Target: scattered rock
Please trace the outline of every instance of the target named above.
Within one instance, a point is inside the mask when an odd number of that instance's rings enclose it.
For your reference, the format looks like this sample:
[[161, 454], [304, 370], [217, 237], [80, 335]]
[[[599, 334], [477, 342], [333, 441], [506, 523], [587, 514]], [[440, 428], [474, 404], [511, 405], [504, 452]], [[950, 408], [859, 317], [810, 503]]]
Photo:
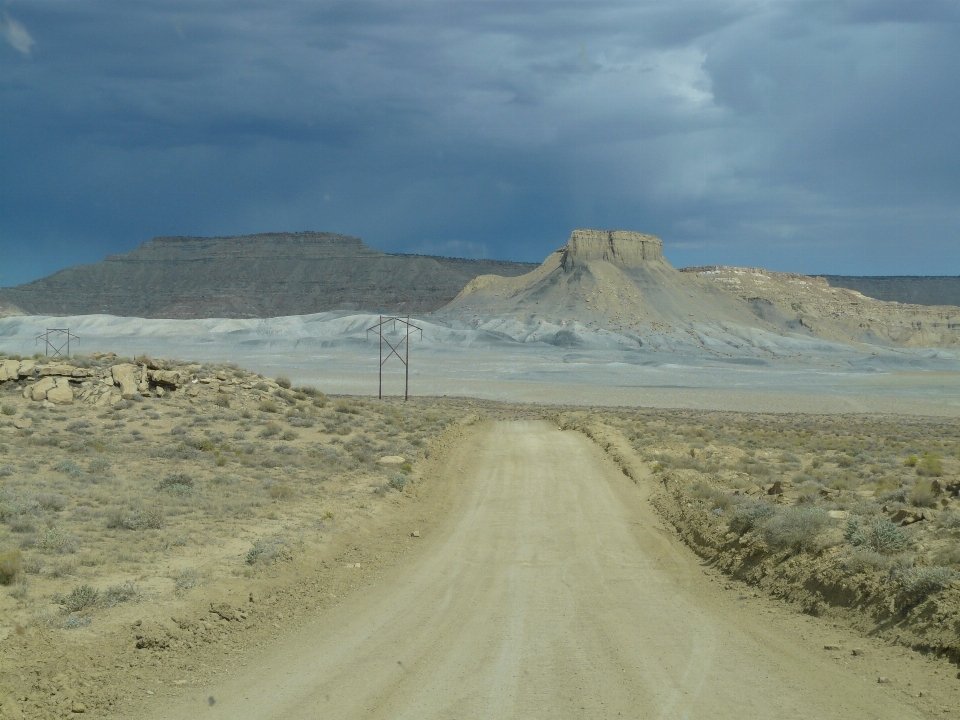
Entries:
[[879, 676], [877, 682], [880, 684], [887, 684], [891, 682], [891, 680], [887, 677], [883, 676]]
[[420, 531], [418, 530], [411, 532], [411, 537], [418, 538], [422, 537], [421, 536]]
[[827, 511], [827, 515], [832, 518], [837, 519], [847, 519], [849, 515], [849, 511], [837, 510], [831, 510]]
[[57, 380], [57, 386], [47, 392], [46, 399], [50, 402], [56, 405], [64, 405], [73, 404], [74, 400], [73, 392], [68, 379], [60, 376]]
[[15, 429], [24, 430], [32, 427], [34, 421], [30, 418], [24, 418], [23, 417], [14, 419], [13, 424]]
[[120, 364], [112, 366], [111, 371], [114, 383], [120, 387], [121, 391], [121, 397], [124, 399], [133, 399], [136, 395], [138, 391], [138, 374], [139, 368], [131, 364]]
[[79, 702], [74, 702], [71, 707], [71, 713], [82, 714], [86, 712], [86, 708], [84, 704]]
[[405, 458], [401, 456], [384, 456], [378, 459], [378, 463], [384, 465], [401, 465], [406, 462]]
[[19, 377], [27, 377], [33, 374], [36, 364], [33, 360], [24, 360], [19, 363], [18, 373]]
[[828, 644], [824, 645], [824, 650], [833, 651], [838, 651], [842, 649], [843, 648], [839, 645], [835, 644]]
[[52, 377], [45, 377], [30, 387], [30, 399], [37, 401], [46, 400], [48, 391], [49, 391], [56, 387], [56, 380]]

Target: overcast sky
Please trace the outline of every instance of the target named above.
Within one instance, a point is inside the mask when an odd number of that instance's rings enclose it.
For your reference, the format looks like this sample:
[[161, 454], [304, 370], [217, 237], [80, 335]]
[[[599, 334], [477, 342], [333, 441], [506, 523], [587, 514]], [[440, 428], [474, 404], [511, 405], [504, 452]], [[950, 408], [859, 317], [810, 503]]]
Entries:
[[673, 265], [736, 264], [810, 273], [960, 275], [960, 1], [526, 0], [230, 0], [12, 0], [0, 5], [0, 286], [21, 283], [74, 264], [129, 250], [156, 235], [224, 235], [271, 231], [323, 230], [355, 235], [381, 250], [539, 261], [579, 227], [635, 230], [660, 235]]

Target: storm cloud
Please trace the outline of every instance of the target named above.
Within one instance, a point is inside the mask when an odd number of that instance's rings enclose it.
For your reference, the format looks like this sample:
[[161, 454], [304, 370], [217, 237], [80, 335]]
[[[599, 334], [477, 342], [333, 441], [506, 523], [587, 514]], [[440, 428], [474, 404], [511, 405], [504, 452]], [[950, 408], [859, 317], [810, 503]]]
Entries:
[[309, 229], [356, 235], [382, 250], [539, 261], [578, 227], [619, 228], [659, 234], [672, 264], [739, 264], [813, 273], [882, 274], [959, 274], [960, 257], [960, 3], [951, 2], [671, 0], [664, 2], [603, 0], [361, 1], [238, 0], [234, 2], [29, 0], [6, 3], [0, 32], [0, 286], [21, 283], [78, 262], [93, 262], [159, 235], [217, 235]]

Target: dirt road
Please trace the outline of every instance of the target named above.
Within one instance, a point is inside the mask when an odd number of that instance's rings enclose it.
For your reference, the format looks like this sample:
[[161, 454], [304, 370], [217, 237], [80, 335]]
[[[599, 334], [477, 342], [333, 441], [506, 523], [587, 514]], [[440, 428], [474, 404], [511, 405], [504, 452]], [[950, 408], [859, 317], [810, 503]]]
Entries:
[[450, 475], [462, 486], [448, 521], [426, 538], [417, 558], [334, 610], [325, 613], [283, 645], [255, 657], [221, 686], [206, 688], [156, 711], [155, 718], [441, 718], [445, 719], [496, 718], [918, 718], [927, 716], [901, 689], [879, 684], [869, 657], [862, 664], [833, 661], [817, 637], [801, 643], [795, 622], [786, 633], [776, 619], [756, 612], [706, 578], [700, 563], [664, 526], [643, 499], [642, 492], [579, 432], [562, 432], [543, 422], [500, 422], [483, 429], [454, 461]]

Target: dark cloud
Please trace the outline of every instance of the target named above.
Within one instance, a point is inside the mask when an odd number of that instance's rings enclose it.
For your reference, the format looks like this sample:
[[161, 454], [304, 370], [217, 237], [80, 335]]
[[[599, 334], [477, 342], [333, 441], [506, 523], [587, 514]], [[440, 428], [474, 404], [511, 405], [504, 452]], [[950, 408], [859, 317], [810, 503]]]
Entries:
[[0, 285], [22, 282], [77, 262], [92, 262], [161, 234], [218, 235], [273, 230], [319, 229], [354, 234], [385, 250], [466, 254], [536, 260], [564, 242], [572, 227], [628, 228], [661, 234], [674, 264], [734, 263], [813, 272], [864, 273], [960, 273], [960, 92], [960, 11], [956, 2], [798, 2], [553, 0], [340, 2], [241, 0], [227, 4], [168, 0], [72, 2], [31, 0], [8, 2], [0, 27]]

